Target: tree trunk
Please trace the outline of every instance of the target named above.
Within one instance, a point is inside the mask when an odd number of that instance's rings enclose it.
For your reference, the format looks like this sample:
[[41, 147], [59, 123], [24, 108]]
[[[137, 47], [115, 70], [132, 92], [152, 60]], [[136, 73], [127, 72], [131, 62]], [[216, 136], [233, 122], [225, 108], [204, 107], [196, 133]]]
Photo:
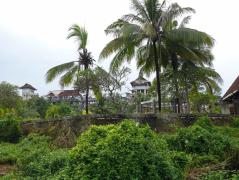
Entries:
[[153, 43], [154, 57], [156, 72], [157, 87], [158, 103], [158, 111], [161, 112], [161, 91], [160, 76], [160, 69], [158, 57], [156, 44], [155, 40]]
[[[85, 109], [87, 116], [88, 114], [88, 103], [89, 89], [88, 76], [88, 71], [87, 71], [86, 76], [86, 104]], [[85, 64], [85, 70], [87, 70], [88, 70], [88, 66], [89, 65]]]
[[172, 54], [171, 59], [172, 57], [172, 65], [174, 76], [175, 91], [176, 99], [177, 109], [177, 113], [180, 113], [180, 105], [179, 92], [178, 81], [175, 74], [177, 73], [178, 69], [178, 63], [177, 56], [176, 54]]
[[187, 113], [190, 114], [191, 110], [189, 98], [188, 86], [186, 82], [185, 89], [186, 95], [187, 109]]
[[87, 116], [88, 114], [88, 101], [89, 91], [89, 87], [87, 82], [86, 93], [86, 107], [85, 108]]

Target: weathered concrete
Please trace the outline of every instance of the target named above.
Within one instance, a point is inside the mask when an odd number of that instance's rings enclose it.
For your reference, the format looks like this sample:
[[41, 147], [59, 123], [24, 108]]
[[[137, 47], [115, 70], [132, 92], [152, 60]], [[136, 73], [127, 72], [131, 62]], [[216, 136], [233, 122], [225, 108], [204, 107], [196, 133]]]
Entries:
[[[194, 123], [196, 119], [203, 115], [189, 115], [167, 114], [146, 114], [124, 115], [121, 114], [117, 115], [87, 115], [71, 117], [59, 119], [32, 121], [23, 122], [19, 125], [23, 135], [26, 135], [32, 133], [37, 133], [51, 136], [53, 139], [56, 145], [64, 147], [70, 147], [74, 145], [78, 136], [92, 125], [100, 125], [115, 124], [120, 122], [125, 119], [130, 119], [136, 121], [140, 123], [148, 124], [151, 128], [157, 132], [169, 132], [174, 130], [173, 125], [182, 126], [180, 127], [185, 127], [189, 126]], [[232, 120], [233, 116], [223, 115], [208, 115], [213, 121], [217, 125], [224, 125], [228, 123]]]

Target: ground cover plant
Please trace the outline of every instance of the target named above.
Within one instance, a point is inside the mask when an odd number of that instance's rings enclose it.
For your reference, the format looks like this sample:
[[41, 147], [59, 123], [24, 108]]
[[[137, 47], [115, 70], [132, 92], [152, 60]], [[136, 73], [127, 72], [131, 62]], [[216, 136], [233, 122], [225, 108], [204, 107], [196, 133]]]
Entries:
[[207, 117], [199, 119], [193, 126], [186, 128], [178, 128], [175, 133], [157, 134], [147, 126], [128, 120], [116, 125], [97, 126], [93, 126], [79, 137], [76, 146], [70, 149], [60, 149], [52, 145], [51, 141], [49, 137], [33, 134], [21, 139], [18, 143], [14, 144], [5, 142], [0, 143], [0, 164], [9, 164], [14, 166], [14, 170], [2, 177], [0, 179], [31, 179], [35, 178], [44, 179], [196, 179], [238, 179], [239, 159], [239, 143], [238, 128], [234, 126], [234, 120], [231, 125], [218, 127], [213, 125]]

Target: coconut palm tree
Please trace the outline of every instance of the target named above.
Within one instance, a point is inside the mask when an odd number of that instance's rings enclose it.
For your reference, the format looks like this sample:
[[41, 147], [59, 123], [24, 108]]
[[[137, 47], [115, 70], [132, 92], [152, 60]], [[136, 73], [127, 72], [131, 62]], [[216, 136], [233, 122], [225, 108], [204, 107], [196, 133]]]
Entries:
[[[222, 83], [222, 79], [218, 73], [213, 69], [209, 67], [205, 67], [194, 63], [189, 61], [181, 61], [181, 63], [179, 64], [177, 72], [174, 71], [172, 67], [168, 66], [167, 71], [166, 69], [162, 75], [162, 77], [163, 81], [168, 83], [170, 88], [171, 95], [175, 96], [184, 97], [184, 101], [185, 99], [187, 103], [187, 110], [188, 114], [190, 111], [189, 91], [199, 92], [202, 91], [207, 91], [207, 93], [213, 95], [217, 94], [220, 90], [220, 89], [219, 85]], [[176, 85], [174, 79], [177, 79], [178, 92], [177, 93], [179, 94], [173, 93], [172, 92], [176, 89], [175, 87]]]
[[[111, 69], [117, 68], [125, 62], [130, 62], [135, 55], [139, 66], [141, 65], [141, 60], [146, 61], [146, 66], [153, 68], [156, 73], [157, 85], [158, 103], [159, 111], [161, 111], [161, 98], [160, 77], [160, 73], [162, 62], [160, 46], [163, 38], [164, 38], [163, 34], [163, 27], [165, 27], [165, 23], [169, 21], [169, 19], [175, 18], [185, 13], [190, 13], [195, 11], [191, 8], [182, 8], [175, 3], [175, 8], [166, 8], [166, 0], [161, 5], [158, 0], [146, 0], [142, 1], [138, 0], [131, 0], [132, 8], [134, 11], [134, 13], [125, 15], [120, 19], [113, 23], [105, 30], [106, 34], [110, 34], [114, 36], [114, 39], [107, 44], [101, 53], [100, 58], [106, 58], [115, 53], [115, 55], [111, 63]], [[175, 38], [184, 37], [184, 32], [181, 32], [174, 35], [169, 34]]]
[[65, 63], [54, 67], [48, 70], [46, 74], [46, 82], [48, 83], [53, 81], [56, 77], [61, 76], [59, 82], [62, 87], [67, 86], [74, 83], [78, 82], [81, 77], [84, 76], [85, 83], [86, 95], [85, 106], [86, 114], [88, 114], [88, 107], [89, 85], [88, 80], [91, 73], [90, 67], [93, 66], [94, 59], [93, 58], [90, 52], [88, 52], [87, 48], [86, 48], [88, 40], [88, 35], [87, 31], [83, 28], [75, 24], [76, 25], [72, 25], [69, 29], [70, 32], [66, 39], [73, 38], [77, 39], [78, 45], [78, 50], [79, 56], [78, 60]]
[[[212, 65], [213, 56], [211, 53], [211, 48], [213, 47], [214, 41], [212, 37], [205, 33], [194, 29], [190, 29], [186, 27], [186, 23], [187, 24], [191, 18], [191, 16], [185, 16], [179, 25], [177, 18], [177, 16], [173, 15], [176, 12], [187, 12], [194, 13], [194, 10], [189, 8], [184, 8], [180, 7], [177, 3], [174, 3], [169, 6], [165, 12], [164, 20], [162, 24], [161, 36], [161, 40], [159, 46], [160, 51], [161, 63], [164, 67], [168, 66], [172, 67], [174, 73], [176, 74], [180, 61], [181, 60], [192, 61], [196, 63], [203, 64]], [[155, 70], [154, 64], [150, 61], [146, 59], [150, 57], [147, 54], [146, 48], [142, 47], [138, 54], [138, 67], [142, 69], [140, 70], [148, 74]], [[180, 112], [180, 107], [178, 87], [178, 81], [175, 75], [174, 81], [176, 92], [176, 101], [178, 105], [178, 112]], [[180, 14], [183, 15], [183, 13]]]

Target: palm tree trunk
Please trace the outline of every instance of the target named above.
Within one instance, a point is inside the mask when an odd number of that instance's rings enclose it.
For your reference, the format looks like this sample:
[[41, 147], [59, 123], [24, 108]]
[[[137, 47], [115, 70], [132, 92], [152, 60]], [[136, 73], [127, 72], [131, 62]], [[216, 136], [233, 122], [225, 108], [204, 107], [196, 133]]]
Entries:
[[[88, 103], [89, 89], [88, 77], [88, 73], [87, 71], [86, 78], [86, 104], [85, 109], [87, 116], [88, 114]], [[85, 64], [85, 70], [88, 70], [88, 66], [89, 65]]]
[[190, 114], [191, 110], [189, 98], [189, 92], [187, 82], [185, 85], [186, 98], [187, 106], [187, 113]]
[[178, 70], [178, 69], [177, 55], [176, 54], [172, 54], [172, 65], [174, 76], [175, 91], [176, 99], [177, 109], [177, 113], [180, 113], [180, 104], [179, 95], [179, 91], [178, 80], [176, 78], [176, 74]]
[[88, 114], [88, 101], [89, 91], [89, 87], [87, 82], [86, 93], [86, 107], [85, 108], [87, 116]]
[[157, 50], [156, 43], [154, 40], [153, 43], [154, 57], [156, 72], [157, 87], [158, 103], [158, 111], [161, 112], [161, 90], [160, 75], [160, 68], [158, 59], [158, 55]]

